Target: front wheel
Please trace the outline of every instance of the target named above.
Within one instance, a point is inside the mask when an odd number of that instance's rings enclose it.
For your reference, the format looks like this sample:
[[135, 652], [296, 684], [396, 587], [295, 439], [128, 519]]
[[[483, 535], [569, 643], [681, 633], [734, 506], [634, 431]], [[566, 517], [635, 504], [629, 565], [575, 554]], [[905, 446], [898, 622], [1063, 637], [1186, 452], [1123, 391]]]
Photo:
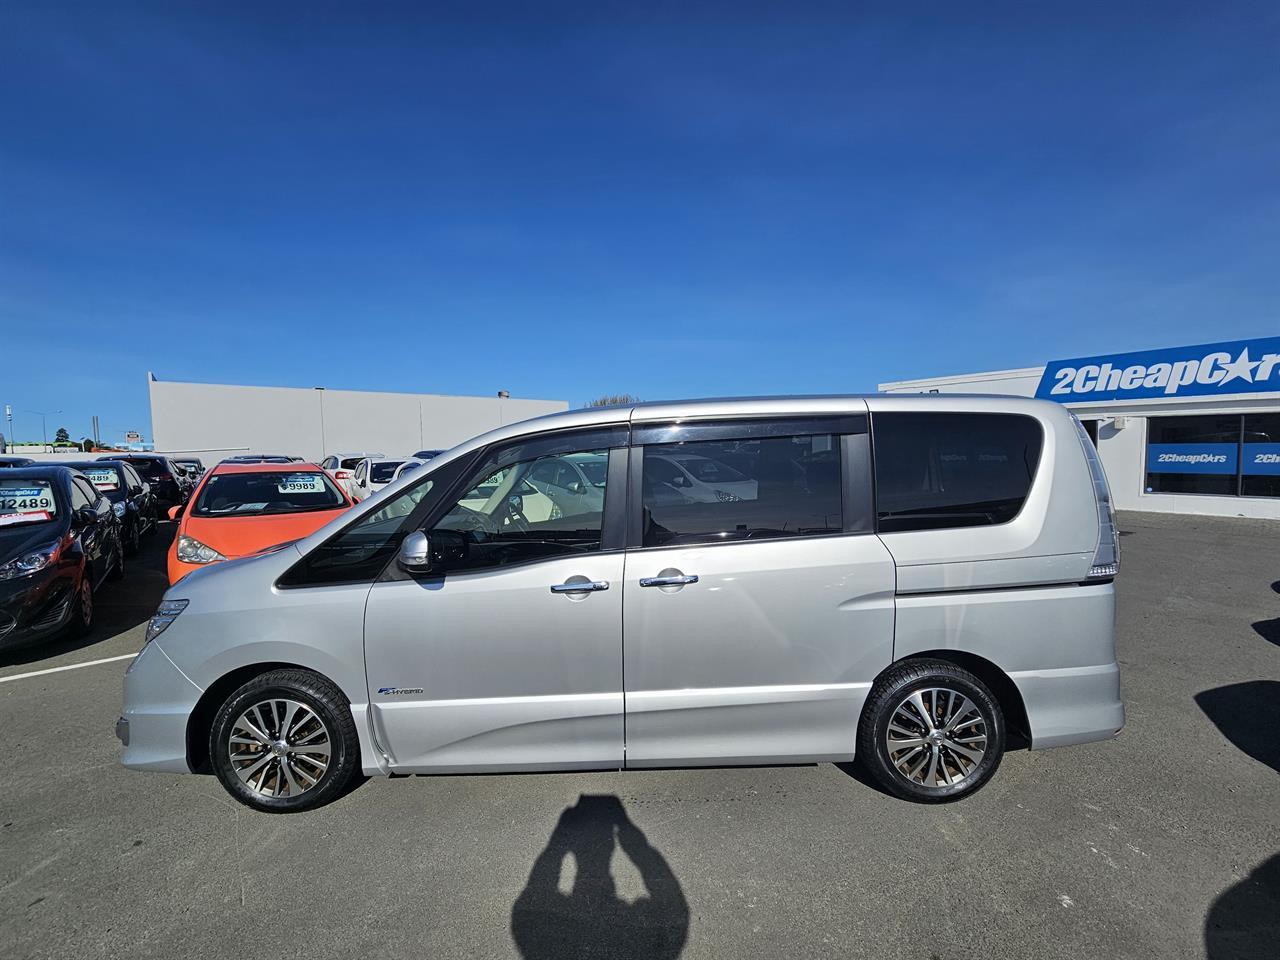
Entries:
[[999, 704], [986, 686], [975, 675], [947, 661], [917, 660], [898, 664], [878, 680], [868, 698], [859, 728], [858, 755], [875, 779], [892, 794], [918, 802], [940, 802], [958, 799], [979, 789], [996, 772], [1005, 748], [1005, 723]]
[[232, 797], [249, 806], [267, 812], [297, 812], [318, 807], [338, 797], [359, 771], [359, 743], [348, 700], [331, 681], [303, 669], [274, 670], [248, 681], [228, 697], [215, 716], [210, 735], [209, 753], [215, 773]]

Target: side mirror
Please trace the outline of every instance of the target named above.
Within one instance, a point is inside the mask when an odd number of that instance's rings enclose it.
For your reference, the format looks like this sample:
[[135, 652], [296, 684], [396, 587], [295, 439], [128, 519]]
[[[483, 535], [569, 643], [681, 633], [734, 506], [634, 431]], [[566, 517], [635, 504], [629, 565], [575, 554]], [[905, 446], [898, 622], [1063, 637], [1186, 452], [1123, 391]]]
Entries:
[[570, 493], [577, 495], [586, 494], [586, 489], [581, 481], [571, 481], [567, 488]]
[[98, 518], [98, 514], [94, 507], [90, 505], [81, 507], [77, 509], [74, 516], [77, 524], [82, 527], [87, 526], [95, 522]]
[[168, 518], [175, 521], [181, 517], [184, 509], [183, 505], [178, 505], [170, 508], [167, 512]]
[[410, 572], [424, 572], [430, 568], [430, 548], [429, 539], [424, 531], [412, 531], [404, 537], [400, 545], [397, 559], [401, 568]]

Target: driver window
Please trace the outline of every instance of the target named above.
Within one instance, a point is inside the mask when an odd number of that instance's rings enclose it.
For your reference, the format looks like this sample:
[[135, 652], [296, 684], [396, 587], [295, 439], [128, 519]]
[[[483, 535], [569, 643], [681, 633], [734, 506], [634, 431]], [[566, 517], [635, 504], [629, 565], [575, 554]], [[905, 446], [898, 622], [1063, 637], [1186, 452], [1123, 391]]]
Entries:
[[83, 487], [78, 481], [78, 477], [72, 477], [71, 490], [71, 505], [73, 511], [92, 505], [97, 495], [92, 499], [88, 496]]
[[[434, 554], [444, 557], [446, 569], [475, 569], [493, 567], [598, 550], [601, 542], [605, 489], [603, 484], [576, 493], [555, 483], [562, 454], [519, 461], [497, 469], [486, 467], [468, 483], [468, 489], [429, 533]], [[570, 456], [607, 459], [608, 448], [578, 452]]]

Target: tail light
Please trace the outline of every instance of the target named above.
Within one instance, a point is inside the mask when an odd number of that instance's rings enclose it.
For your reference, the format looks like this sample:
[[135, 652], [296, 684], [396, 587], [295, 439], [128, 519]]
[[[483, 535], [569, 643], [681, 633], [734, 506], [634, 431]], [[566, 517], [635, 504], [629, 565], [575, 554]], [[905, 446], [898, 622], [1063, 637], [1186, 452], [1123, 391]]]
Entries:
[[1079, 439], [1090, 470], [1097, 510], [1099, 537], [1098, 544], [1088, 576], [1090, 580], [1109, 580], [1118, 574], [1120, 559], [1119, 533], [1108, 483], [1097, 450], [1078, 418], [1073, 416]]
[[351, 479], [353, 475], [351, 471], [343, 470], [337, 470], [334, 475], [336, 480], [347, 480]]

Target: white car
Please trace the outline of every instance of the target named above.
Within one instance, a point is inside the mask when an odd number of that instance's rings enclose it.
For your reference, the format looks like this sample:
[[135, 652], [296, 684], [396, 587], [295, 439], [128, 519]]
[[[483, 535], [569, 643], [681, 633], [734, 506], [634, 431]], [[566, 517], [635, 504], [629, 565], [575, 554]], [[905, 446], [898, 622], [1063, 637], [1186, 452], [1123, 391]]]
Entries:
[[361, 460], [355, 467], [350, 483], [350, 491], [353, 498], [358, 502], [368, 498], [391, 483], [407, 470], [421, 465], [426, 462], [415, 458], [393, 458], [371, 457]]
[[341, 488], [355, 499], [352, 482], [356, 468], [360, 462], [368, 458], [383, 458], [385, 454], [378, 452], [339, 452], [325, 458], [320, 464], [321, 468], [327, 471]]
[[657, 485], [665, 484], [677, 491], [689, 501], [706, 503], [756, 500], [758, 495], [758, 481], [746, 477], [736, 469], [718, 460], [699, 455], [681, 454], [650, 457], [646, 468], [652, 472], [652, 482]]

